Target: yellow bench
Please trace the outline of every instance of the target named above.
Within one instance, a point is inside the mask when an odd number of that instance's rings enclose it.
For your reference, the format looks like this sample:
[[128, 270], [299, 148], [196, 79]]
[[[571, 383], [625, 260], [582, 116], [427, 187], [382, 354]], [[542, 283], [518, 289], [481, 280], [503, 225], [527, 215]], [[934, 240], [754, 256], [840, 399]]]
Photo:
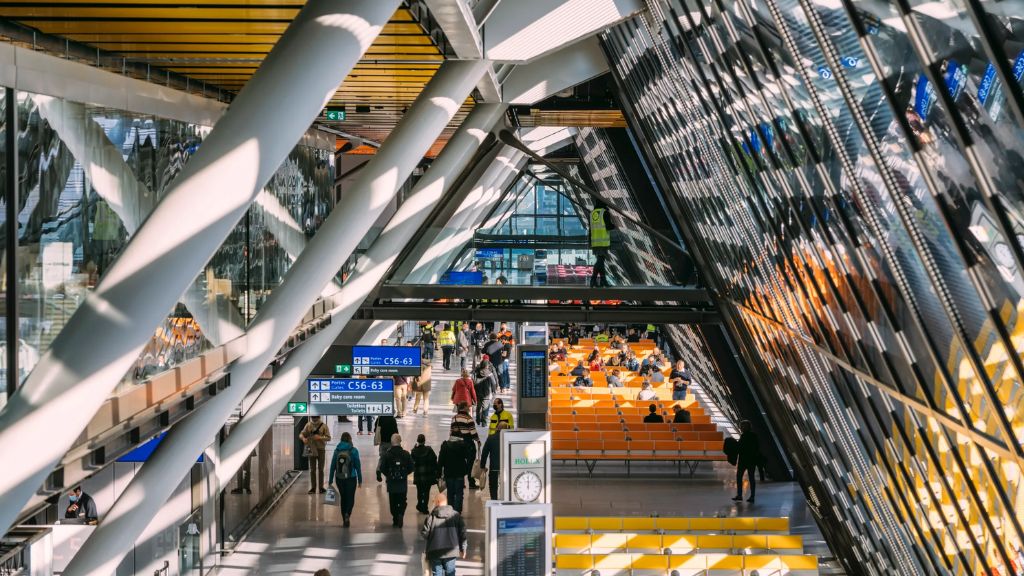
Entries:
[[559, 516], [555, 518], [554, 530], [559, 533], [570, 532], [596, 532], [619, 531], [633, 532], [658, 531], [668, 533], [687, 532], [701, 532], [785, 534], [789, 531], [789, 519], [785, 517], [728, 517], [724, 518], [704, 517], [587, 517]]
[[554, 546], [556, 554], [594, 554], [639, 553], [662, 554], [669, 550], [674, 554], [709, 553], [714, 552], [755, 554], [760, 552], [769, 553], [803, 554], [803, 538], [798, 535], [754, 534], [728, 534], [714, 535], [603, 532], [599, 533], [555, 533]]
[[763, 554], [749, 555], [715, 554], [698, 554], [682, 555], [617, 553], [619, 554], [558, 554], [555, 558], [555, 566], [560, 576], [574, 576], [587, 574], [597, 569], [602, 576], [639, 576], [648, 574], [661, 576], [675, 569], [682, 576], [747, 576], [753, 569], [779, 576], [816, 576], [818, 572], [818, 560], [815, 556]]

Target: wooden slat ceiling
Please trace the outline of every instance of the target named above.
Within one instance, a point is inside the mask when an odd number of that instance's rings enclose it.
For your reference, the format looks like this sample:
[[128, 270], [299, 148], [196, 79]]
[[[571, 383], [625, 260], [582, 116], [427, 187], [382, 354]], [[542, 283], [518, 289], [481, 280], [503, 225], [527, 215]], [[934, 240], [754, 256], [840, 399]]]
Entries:
[[[65, 37], [135, 61], [176, 72], [237, 93], [250, 78], [306, 0], [189, 0], [186, 5], [165, 0], [61, 0], [35, 1], [0, 1], [0, 16], [54, 36]], [[350, 73], [329, 103], [333, 106], [346, 106], [347, 120], [322, 123], [376, 141], [383, 141], [443, 61], [444, 56], [407, 7], [399, 8], [359, 64]], [[467, 113], [472, 102], [468, 99], [438, 143], [442, 144]], [[356, 106], [369, 106], [369, 112], [356, 113]], [[441, 149], [436, 144], [431, 152]]]

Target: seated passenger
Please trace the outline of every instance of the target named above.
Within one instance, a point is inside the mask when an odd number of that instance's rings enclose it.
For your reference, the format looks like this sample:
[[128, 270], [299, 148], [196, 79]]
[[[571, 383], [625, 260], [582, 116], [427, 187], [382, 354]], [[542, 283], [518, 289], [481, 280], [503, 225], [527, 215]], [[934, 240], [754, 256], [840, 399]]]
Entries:
[[634, 371], [638, 371], [641, 367], [640, 362], [636, 356], [636, 353], [633, 351], [629, 351], [626, 359], [624, 365], [627, 370]]
[[657, 369], [653, 369], [650, 375], [649, 379], [652, 384], [659, 384], [665, 382], [665, 377], [664, 373]]
[[590, 364], [596, 361], [599, 361], [601, 357], [599, 347], [595, 346], [588, 356], [586, 360], [588, 364]]
[[579, 376], [583, 374], [583, 372], [587, 370], [587, 368], [584, 364], [584, 360], [580, 360], [574, 368], [570, 372], [570, 376]]
[[643, 423], [664, 423], [664, 419], [662, 415], [657, 413], [657, 405], [652, 403], [649, 407], [649, 414], [644, 417]]
[[619, 366], [621, 365], [621, 361], [619, 355], [614, 355], [607, 361], [607, 366]]
[[607, 387], [624, 387], [620, 377], [621, 373], [619, 369], [614, 369], [607, 377]]
[[600, 357], [589, 363], [589, 370], [592, 372], [598, 371], [602, 371], [604, 367], [603, 361], [602, 361]]
[[653, 389], [650, 382], [645, 380], [642, 385], [642, 388], [639, 392], [636, 399], [642, 401], [657, 400], [657, 393]]
[[685, 409], [680, 405], [674, 405], [674, 412], [673, 423], [691, 423], [691, 417], [690, 412]]
[[584, 368], [582, 373], [578, 376], [576, 378], [572, 386], [579, 387], [593, 387], [593, 382], [590, 376], [590, 372], [588, 369]]

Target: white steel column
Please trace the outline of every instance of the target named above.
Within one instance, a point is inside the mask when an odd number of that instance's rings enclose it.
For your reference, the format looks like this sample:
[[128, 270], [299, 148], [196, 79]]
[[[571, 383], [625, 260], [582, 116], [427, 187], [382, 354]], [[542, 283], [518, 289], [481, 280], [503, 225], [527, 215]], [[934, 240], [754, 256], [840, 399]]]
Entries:
[[407, 282], [416, 284], [429, 282], [431, 275], [437, 267], [441, 266], [438, 262], [448, 255], [445, 248], [450, 238], [463, 224], [476, 209], [479, 204], [492, 193], [494, 181], [502, 174], [503, 167], [516, 152], [513, 148], [504, 145], [491, 165], [481, 177], [479, 181], [466, 197], [459, 208], [452, 216], [447, 224], [442, 228], [409, 274]]
[[[254, 404], [233, 428], [221, 446], [221, 459], [217, 474], [221, 486], [226, 486], [292, 395], [344, 328], [347, 323], [386, 274], [402, 250], [428, 218], [432, 210], [451, 188], [453, 181], [466, 169], [473, 154], [503, 113], [506, 106], [497, 104], [481, 104], [476, 106], [389, 222], [383, 231], [360, 260], [356, 269], [343, 286], [335, 301], [343, 303], [331, 311], [332, 322], [291, 354]], [[374, 326], [393, 327], [394, 322], [375, 322]], [[380, 336], [374, 334], [371, 342], [376, 343]], [[368, 331], [363, 341], [372, 334]]]
[[360, 173], [351, 193], [343, 197], [291, 268], [284, 281], [261, 308], [248, 329], [248, 351], [230, 367], [231, 385], [204, 404], [191, 416], [172, 428], [152, 456], [131, 481], [104, 520], [67, 567], [65, 576], [86, 576], [112, 573], [140, 534], [174, 490], [181, 478], [243, 399], [321, 291], [338, 271], [470, 93], [488, 65], [487, 61], [447, 61], [442, 65], [372, 160]]
[[374, 320], [358, 341], [361, 345], [378, 345], [382, 339], [389, 337], [396, 329], [397, 321]]
[[[0, 477], [0, 530], [6, 530], [130, 367], [158, 325], [239, 220], [246, 209], [382, 29], [399, 4], [399, 0], [309, 0], [180, 174], [170, 191], [137, 232], [119, 258], [54, 341], [30, 375], [0, 413], [0, 460], [20, 464]], [[44, 442], [24, 442], [25, 438], [44, 438]]]
[[454, 250], [472, 237], [476, 222], [480, 220], [488, 207], [498, 200], [509, 177], [515, 173], [526, 155], [507, 146], [495, 160], [494, 174], [482, 196], [464, 211], [462, 217], [444, 229], [437, 240], [421, 261], [422, 273], [414, 283], [432, 284], [437, 282], [450, 262]]

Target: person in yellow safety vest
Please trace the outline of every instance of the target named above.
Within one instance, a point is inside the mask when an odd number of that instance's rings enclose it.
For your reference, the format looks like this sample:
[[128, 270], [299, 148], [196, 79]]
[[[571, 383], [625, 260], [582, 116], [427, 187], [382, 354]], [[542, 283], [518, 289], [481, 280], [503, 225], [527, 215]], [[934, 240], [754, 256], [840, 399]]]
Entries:
[[450, 324], [445, 326], [438, 336], [438, 342], [441, 348], [443, 356], [442, 360], [443, 368], [446, 372], [451, 369], [451, 358], [452, 358], [456, 342], [455, 334]]
[[504, 409], [503, 401], [499, 398], [495, 398], [492, 405], [494, 412], [490, 415], [488, 435], [496, 434], [498, 422], [505, 422], [507, 425], [507, 429], [514, 429], [514, 423], [513, 418], [510, 412]]
[[607, 209], [599, 206], [591, 211], [589, 222], [589, 236], [591, 249], [595, 256], [595, 263], [592, 271], [590, 283], [590, 287], [607, 286], [607, 281], [605, 267], [605, 262], [611, 241]]

